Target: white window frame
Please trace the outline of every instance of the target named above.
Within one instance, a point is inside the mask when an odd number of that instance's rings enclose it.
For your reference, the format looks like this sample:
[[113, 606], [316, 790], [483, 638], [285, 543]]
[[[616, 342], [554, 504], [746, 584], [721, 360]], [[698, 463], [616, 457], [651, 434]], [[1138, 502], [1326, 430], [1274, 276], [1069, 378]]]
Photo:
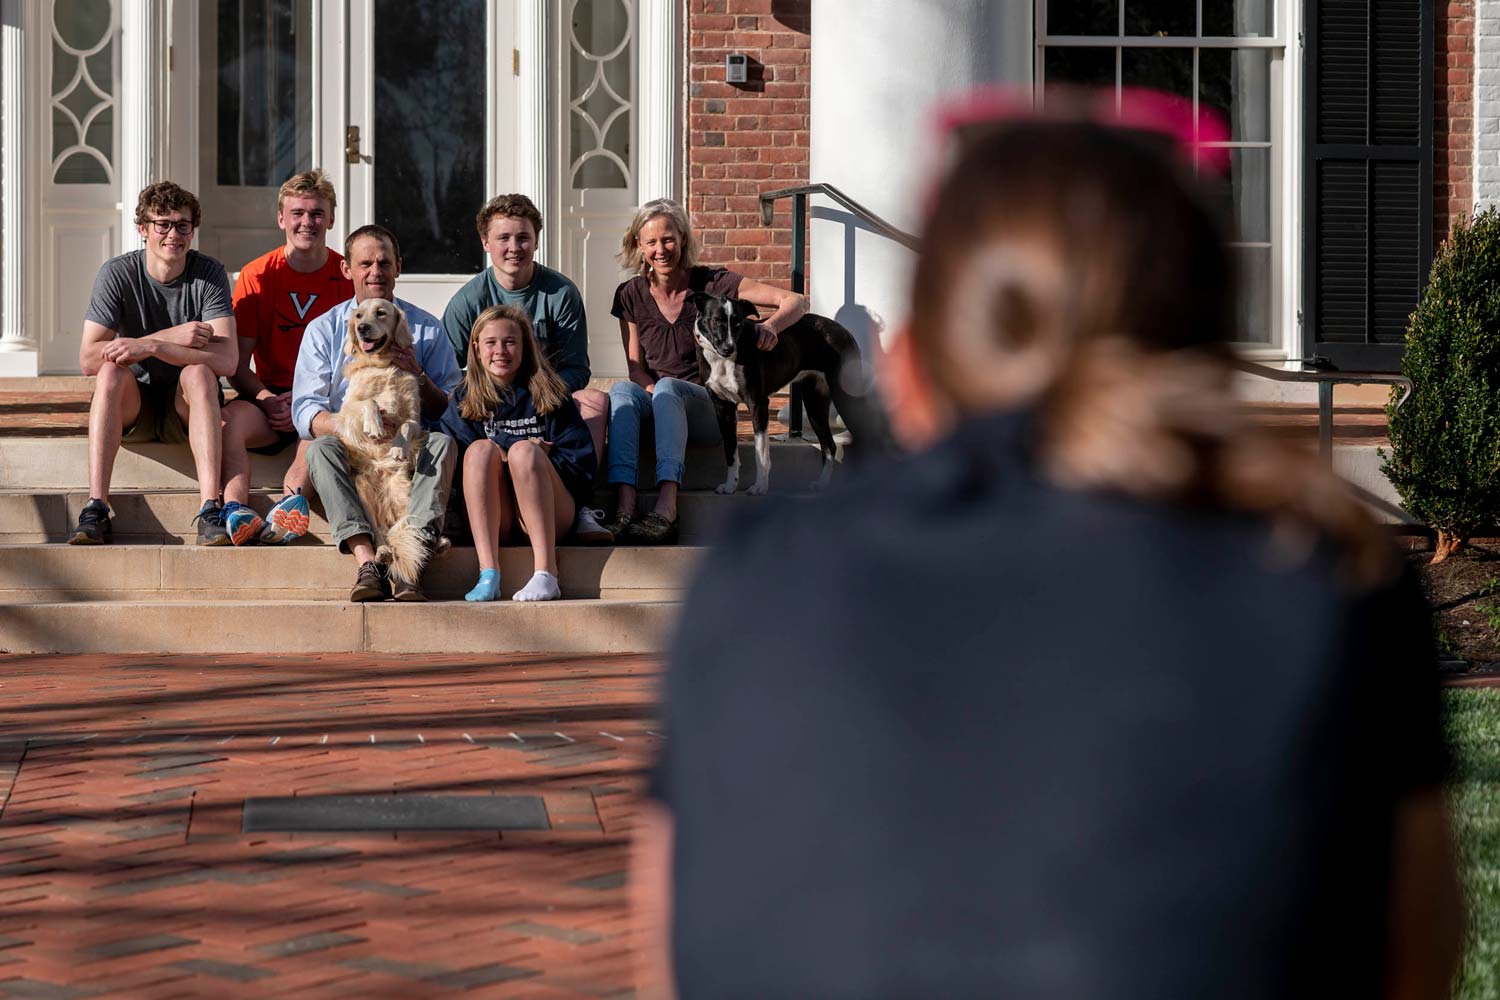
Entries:
[[[1302, 151], [1302, 0], [1275, 0], [1271, 1], [1274, 33], [1268, 36], [1219, 37], [1173, 36], [1125, 36], [1123, 2], [1121, 7], [1115, 35], [1047, 35], [1046, 30], [1048, 0], [1035, 0], [1034, 91], [1040, 96], [1045, 83], [1045, 51], [1047, 47], [1237, 49], [1254, 48], [1271, 50], [1270, 95], [1271, 299], [1269, 314], [1272, 326], [1268, 343], [1237, 342], [1235, 346], [1242, 356], [1252, 360], [1280, 360], [1302, 357], [1301, 281]], [[1265, 143], [1230, 143], [1225, 146], [1263, 148]], [[1115, 87], [1120, 87], [1120, 63], [1117, 59]], [[1202, 0], [1197, 1], [1198, 24], [1202, 22]], [[1196, 112], [1198, 95], [1192, 95]]]

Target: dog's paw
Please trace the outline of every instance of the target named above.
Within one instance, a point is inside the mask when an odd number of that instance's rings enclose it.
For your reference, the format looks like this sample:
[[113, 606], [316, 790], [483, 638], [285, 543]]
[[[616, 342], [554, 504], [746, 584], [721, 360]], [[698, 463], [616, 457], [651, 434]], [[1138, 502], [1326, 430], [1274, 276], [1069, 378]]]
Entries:
[[738, 487], [737, 481], [726, 481], [713, 488], [714, 492], [719, 495], [729, 495], [735, 493]]
[[394, 560], [394, 552], [389, 545], [381, 544], [376, 551], [376, 562], [387, 566], [392, 564]]
[[434, 556], [443, 554], [451, 548], [451, 543], [450, 539], [443, 535], [439, 535], [437, 540], [433, 545], [433, 554]]
[[761, 496], [766, 495], [769, 490], [768, 482], [755, 482], [747, 491], [748, 495]]

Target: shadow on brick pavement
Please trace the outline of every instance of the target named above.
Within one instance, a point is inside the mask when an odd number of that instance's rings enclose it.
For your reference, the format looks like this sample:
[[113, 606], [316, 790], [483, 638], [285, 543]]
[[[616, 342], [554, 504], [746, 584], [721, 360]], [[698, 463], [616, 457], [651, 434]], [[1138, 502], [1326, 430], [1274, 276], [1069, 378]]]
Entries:
[[[300, 657], [0, 656], [5, 709], [0, 728], [0, 995], [67, 998], [100, 995], [625, 996], [631, 989], [631, 945], [625, 908], [626, 852], [632, 817], [659, 734], [653, 727], [657, 662], [648, 657], [382, 657], [341, 655]], [[242, 833], [243, 802], [252, 796], [535, 795], [546, 806], [547, 830]]]

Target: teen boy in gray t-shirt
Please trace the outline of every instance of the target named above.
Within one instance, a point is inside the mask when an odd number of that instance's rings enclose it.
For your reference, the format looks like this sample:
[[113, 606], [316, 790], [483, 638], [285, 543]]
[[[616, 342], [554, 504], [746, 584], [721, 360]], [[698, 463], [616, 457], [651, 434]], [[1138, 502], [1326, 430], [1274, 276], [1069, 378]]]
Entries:
[[233, 374], [238, 360], [231, 297], [226, 273], [219, 261], [188, 249], [201, 218], [198, 199], [172, 182], [159, 182], [140, 192], [135, 218], [146, 248], [111, 259], [99, 271], [85, 318], [79, 361], [84, 373], [98, 377], [89, 413], [89, 499], [69, 540], [73, 545], [109, 542], [112, 530], [108, 497], [113, 465], [121, 441], [189, 441], [199, 484], [201, 507], [196, 519], [200, 544], [219, 545], [228, 541], [219, 512], [218, 489], [221, 456], [219, 376]]

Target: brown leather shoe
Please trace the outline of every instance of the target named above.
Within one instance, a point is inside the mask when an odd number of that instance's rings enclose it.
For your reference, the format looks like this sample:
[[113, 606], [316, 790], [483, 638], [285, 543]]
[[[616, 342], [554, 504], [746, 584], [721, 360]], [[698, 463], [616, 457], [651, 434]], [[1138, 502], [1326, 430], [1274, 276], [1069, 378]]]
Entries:
[[645, 545], [674, 545], [678, 540], [679, 529], [677, 520], [668, 520], [660, 514], [653, 511], [630, 524], [623, 534], [626, 544]]
[[428, 600], [416, 583], [411, 582], [392, 576], [392, 597], [395, 601], [410, 602], [424, 602]]
[[350, 595], [350, 602], [367, 602], [384, 600], [392, 595], [383, 565], [374, 561], [367, 561], [360, 564], [356, 581]]
[[623, 511], [616, 511], [603, 525], [606, 530], [610, 532], [615, 545], [627, 544], [625, 536], [635, 519], [634, 515]]

